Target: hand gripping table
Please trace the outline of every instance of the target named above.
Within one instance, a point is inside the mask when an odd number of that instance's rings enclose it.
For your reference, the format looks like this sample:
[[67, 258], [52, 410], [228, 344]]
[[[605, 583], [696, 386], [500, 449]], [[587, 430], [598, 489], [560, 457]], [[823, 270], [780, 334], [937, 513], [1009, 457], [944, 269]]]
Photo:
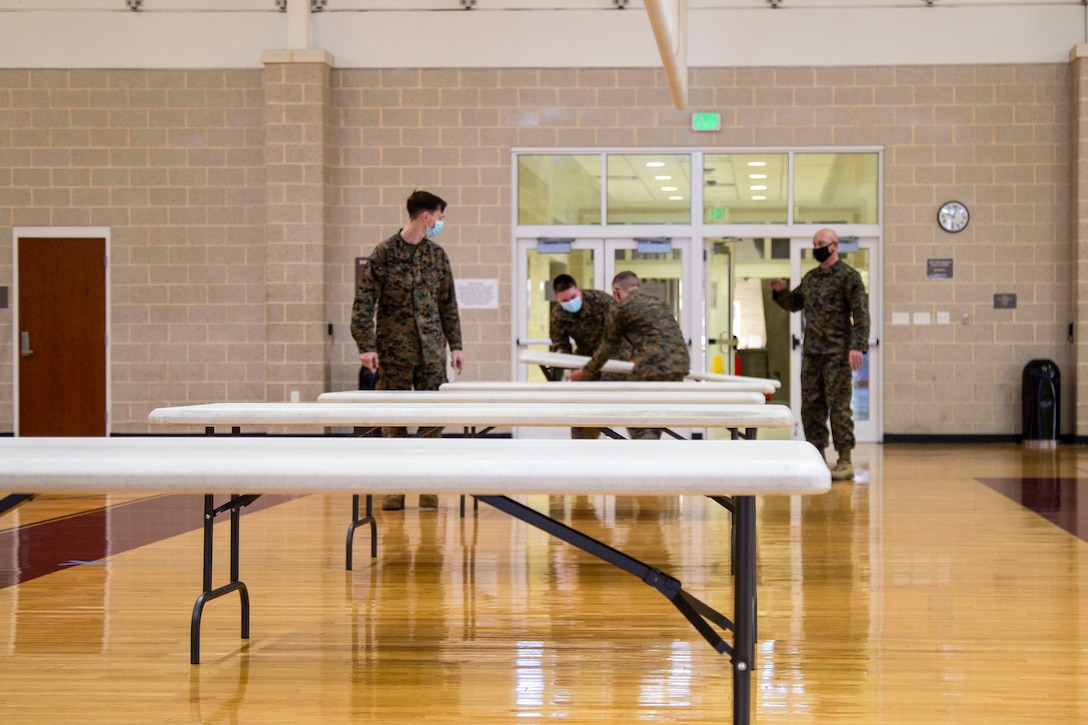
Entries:
[[[670, 440], [602, 441], [568, 440], [313, 438], [230, 437], [74, 438], [20, 438], [0, 440], [0, 476], [11, 490], [31, 490], [43, 493], [78, 492], [203, 492], [209, 500], [213, 492], [250, 491], [220, 506], [232, 512], [231, 583], [217, 589], [210, 588], [210, 549], [205, 547], [205, 590], [193, 608], [192, 663], [199, 662], [199, 614], [207, 600], [238, 590], [242, 602], [242, 638], [249, 637], [249, 594], [238, 575], [238, 509], [260, 494], [353, 491], [363, 485], [379, 492], [436, 492], [474, 491], [483, 499], [539, 527], [544, 516], [507, 498], [511, 495], [544, 494], [698, 495], [735, 497], [738, 564], [732, 622], [681, 588], [679, 580], [567, 527], [563, 538], [641, 578], [667, 597], [718, 651], [730, 654], [733, 667], [733, 716], [736, 723], [749, 723], [755, 628], [755, 495], [820, 494], [830, 489], [830, 473], [816, 451], [807, 443], [791, 441], [708, 441], [696, 445]], [[718, 636], [711, 623], [734, 632], [731, 646]], [[206, 516], [205, 531], [210, 531], [211, 519]]]

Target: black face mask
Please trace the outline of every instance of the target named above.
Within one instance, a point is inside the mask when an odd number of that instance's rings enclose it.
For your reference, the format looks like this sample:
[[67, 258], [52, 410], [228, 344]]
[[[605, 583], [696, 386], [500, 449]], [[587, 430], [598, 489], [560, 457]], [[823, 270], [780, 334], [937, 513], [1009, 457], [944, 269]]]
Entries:
[[822, 247], [814, 248], [813, 253], [814, 258], [821, 264], [831, 257], [832, 252], [829, 245]]

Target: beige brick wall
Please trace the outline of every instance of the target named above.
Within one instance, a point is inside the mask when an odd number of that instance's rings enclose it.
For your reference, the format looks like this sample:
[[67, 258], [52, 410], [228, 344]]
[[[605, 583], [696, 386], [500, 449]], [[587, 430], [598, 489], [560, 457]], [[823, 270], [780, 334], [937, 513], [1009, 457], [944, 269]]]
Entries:
[[[1058, 362], [1072, 390], [1072, 353], [1065, 334], [1073, 313], [1071, 221], [1070, 121], [1073, 73], [1067, 65], [1010, 66], [697, 69], [690, 78], [691, 107], [722, 112], [723, 129], [713, 134], [691, 133], [689, 113], [674, 110], [663, 72], [643, 69], [333, 70], [326, 79], [270, 77], [263, 71], [0, 71], [0, 231], [15, 225], [109, 225], [113, 235], [113, 396], [115, 431], [141, 431], [149, 408], [188, 401], [281, 399], [296, 382], [305, 391], [352, 386], [359, 366], [347, 326], [353, 289], [353, 261], [400, 227], [405, 197], [415, 188], [431, 189], [451, 202], [442, 242], [458, 276], [499, 279], [500, 309], [463, 311], [468, 380], [509, 376], [511, 146], [885, 146], [884, 313], [885, 431], [900, 434], [1018, 434], [1020, 370], [1028, 360], [1045, 356]], [[11, 314], [0, 310], [0, 429], [10, 426]], [[964, 233], [946, 236], [934, 224], [937, 206], [952, 197], [969, 204], [973, 221]], [[891, 326], [892, 312], [968, 313], [970, 325]], [[925, 259], [954, 257], [955, 281], [926, 281]], [[1018, 310], [993, 310], [993, 294], [1016, 292]], [[0, 284], [11, 284], [10, 254], [0, 256]], [[324, 135], [324, 142], [290, 136], [289, 126]], [[304, 116], [279, 125], [275, 112], [292, 108]], [[301, 169], [305, 200], [292, 196]], [[325, 322], [334, 324], [331, 343], [323, 337]]]
[[1072, 241], [1072, 258], [1070, 266], [1070, 285], [1073, 295], [1073, 314], [1076, 321], [1074, 359], [1070, 367], [1073, 374], [1068, 384], [1072, 391], [1075, 408], [1075, 432], [1077, 436], [1088, 435], [1088, 287], [1088, 185], [1088, 67], [1088, 58], [1076, 57], [1071, 64], [1071, 151], [1069, 155], [1071, 165], [1070, 214], [1070, 237]]
[[[157, 405], [221, 399], [260, 399], [265, 394], [265, 242], [263, 94], [260, 71], [50, 71], [0, 70], [0, 225], [4, 252], [0, 254], [0, 281], [11, 284], [11, 226], [107, 226], [111, 228], [111, 310], [112, 408], [115, 432], [146, 431], [146, 413]], [[11, 309], [0, 311], [0, 428], [12, 429]]]

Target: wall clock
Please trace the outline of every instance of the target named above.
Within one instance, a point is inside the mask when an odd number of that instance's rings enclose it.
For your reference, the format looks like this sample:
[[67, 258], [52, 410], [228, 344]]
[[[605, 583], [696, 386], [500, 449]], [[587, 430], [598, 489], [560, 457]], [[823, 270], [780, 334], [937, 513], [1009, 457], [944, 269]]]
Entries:
[[962, 203], [958, 201], [949, 201], [942, 205], [939, 210], [937, 216], [938, 223], [943, 230], [952, 233], [956, 233], [961, 231], [968, 225], [969, 219], [969, 213], [967, 207]]

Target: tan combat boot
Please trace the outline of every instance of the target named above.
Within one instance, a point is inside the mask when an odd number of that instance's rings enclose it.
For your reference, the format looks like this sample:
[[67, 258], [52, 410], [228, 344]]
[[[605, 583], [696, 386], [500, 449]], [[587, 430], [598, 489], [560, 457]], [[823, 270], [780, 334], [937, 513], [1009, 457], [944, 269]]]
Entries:
[[851, 452], [848, 450], [839, 451], [839, 460], [831, 470], [831, 478], [835, 481], [841, 481], [852, 480], [854, 477], [854, 471], [851, 461]]
[[382, 509], [388, 511], [403, 510], [404, 506], [404, 495], [388, 495], [383, 498]]

